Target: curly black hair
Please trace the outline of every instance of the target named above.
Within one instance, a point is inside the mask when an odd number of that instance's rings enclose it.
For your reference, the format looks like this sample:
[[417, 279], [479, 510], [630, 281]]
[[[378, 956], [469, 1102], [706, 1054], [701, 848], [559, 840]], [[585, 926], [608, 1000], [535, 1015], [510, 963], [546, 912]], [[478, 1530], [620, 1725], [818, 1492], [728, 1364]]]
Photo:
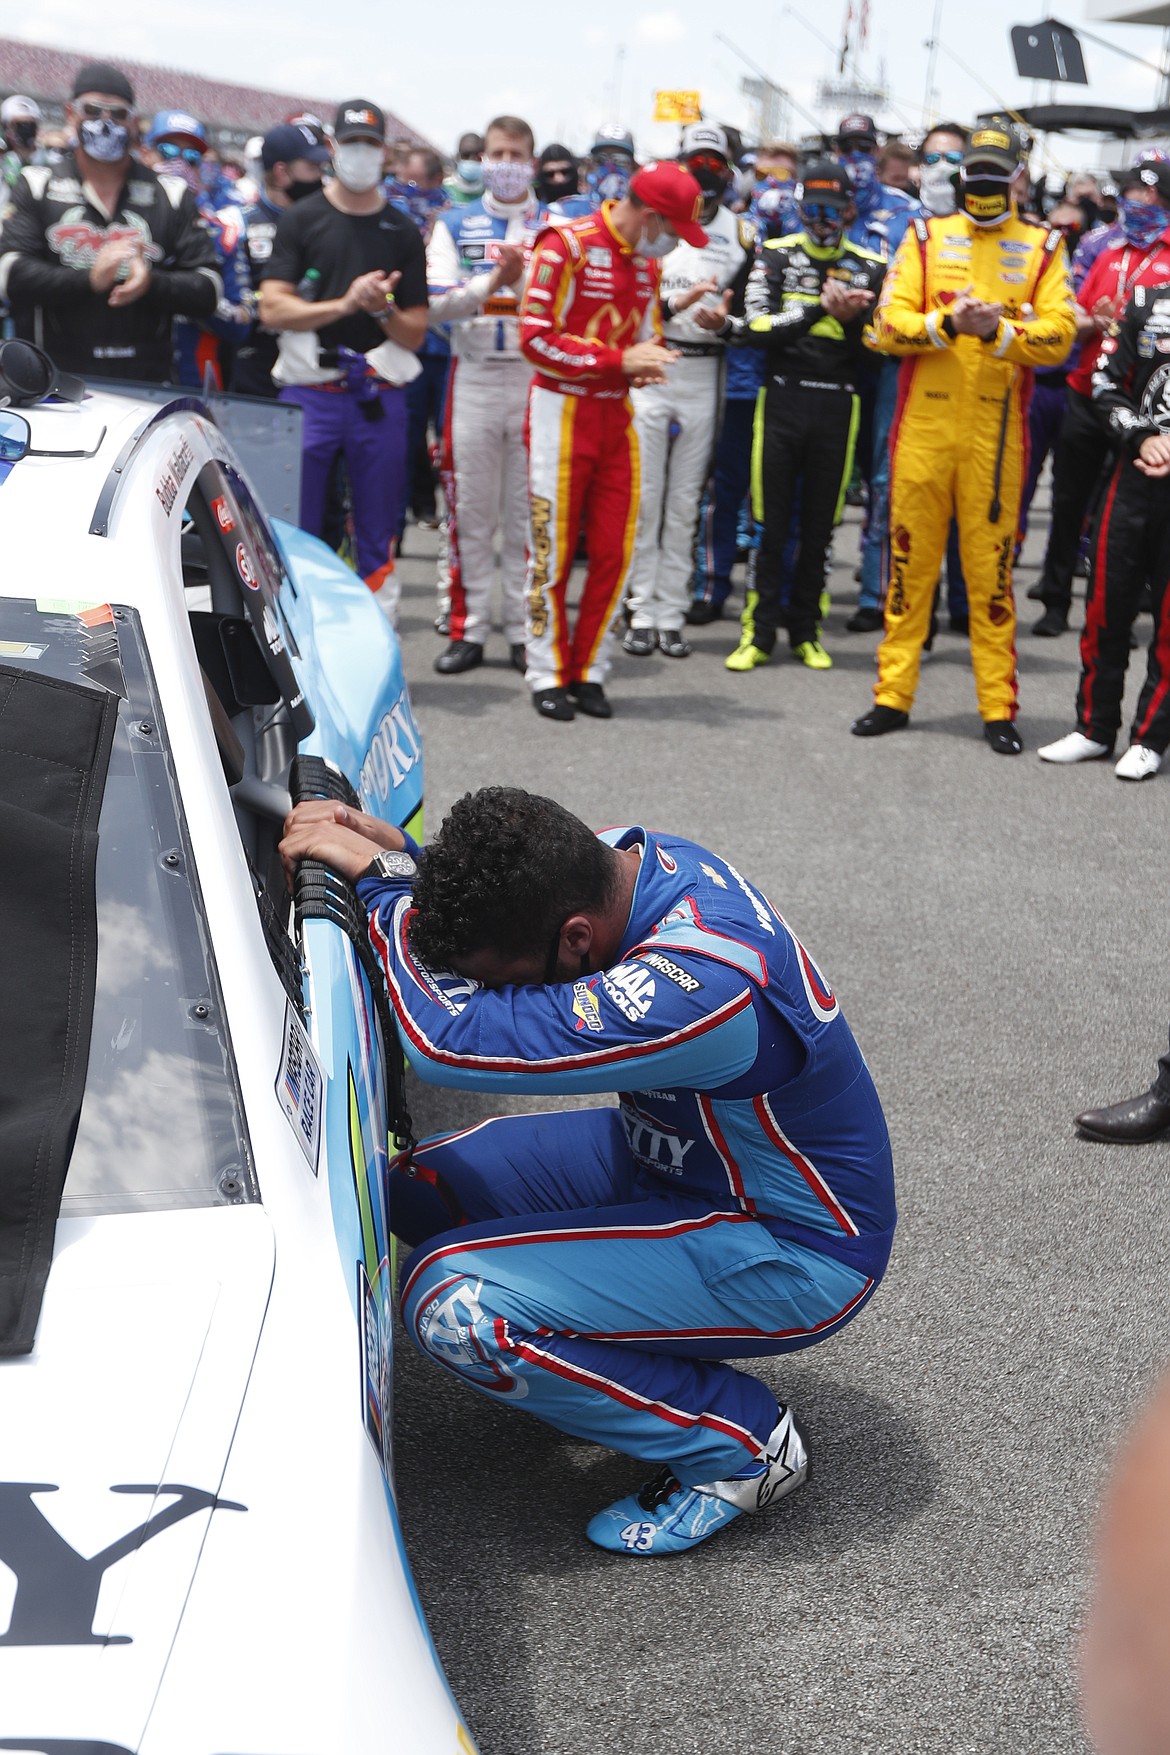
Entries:
[[619, 868], [615, 854], [579, 819], [555, 801], [517, 788], [496, 786], [465, 794], [453, 807], [422, 857], [412, 894], [416, 911], [409, 927], [413, 953], [432, 967], [446, 967], [463, 955], [490, 950], [506, 958], [546, 953], [555, 930], [576, 912], [605, 912], [619, 889]]

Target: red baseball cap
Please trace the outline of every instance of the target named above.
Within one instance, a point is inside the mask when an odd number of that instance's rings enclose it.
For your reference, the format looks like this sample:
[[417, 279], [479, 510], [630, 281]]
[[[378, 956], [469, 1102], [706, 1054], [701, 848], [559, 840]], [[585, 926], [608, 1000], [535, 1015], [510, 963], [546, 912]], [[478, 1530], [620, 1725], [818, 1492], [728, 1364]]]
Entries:
[[647, 207], [670, 223], [682, 240], [698, 248], [704, 247], [708, 241], [707, 234], [697, 222], [703, 206], [703, 193], [697, 180], [678, 161], [651, 161], [636, 172], [629, 185], [630, 191]]

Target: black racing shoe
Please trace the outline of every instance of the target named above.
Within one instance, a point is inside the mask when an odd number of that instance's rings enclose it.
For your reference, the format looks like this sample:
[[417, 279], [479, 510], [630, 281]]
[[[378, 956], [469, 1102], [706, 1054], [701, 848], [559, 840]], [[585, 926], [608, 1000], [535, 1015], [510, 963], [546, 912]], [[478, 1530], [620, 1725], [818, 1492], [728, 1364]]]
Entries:
[[1075, 1117], [1075, 1126], [1088, 1138], [1109, 1143], [1143, 1143], [1160, 1137], [1170, 1129], [1170, 1104], [1161, 1100], [1154, 1089], [1133, 1098], [1108, 1106], [1084, 1112]]
[[879, 631], [884, 628], [884, 613], [879, 607], [860, 606], [845, 623], [846, 631], [854, 633]]
[[1044, 593], [1043, 578], [1037, 580], [1028, 589], [1026, 596], [1029, 600], [1036, 601], [1044, 601]]
[[553, 687], [533, 692], [533, 704], [539, 716], [545, 719], [563, 722], [573, 721], [575, 714], [575, 709], [566, 689]]
[[675, 629], [659, 630], [658, 637], [658, 648], [666, 656], [678, 659], [685, 658], [691, 654], [692, 648], [690, 644], [683, 636], [681, 630]]
[[511, 667], [522, 674], [526, 671], [526, 645], [522, 642], [511, 644], [509, 648], [510, 656]]
[[464, 672], [480, 665], [484, 656], [482, 644], [465, 640], [452, 640], [447, 649], [434, 660], [434, 669], [441, 674], [455, 674]]
[[587, 716], [602, 719], [609, 719], [613, 717], [613, 708], [606, 696], [601, 684], [592, 682], [578, 682], [570, 685], [570, 694], [575, 698], [577, 709]]
[[1057, 637], [1068, 630], [1068, 617], [1066, 612], [1057, 607], [1048, 607], [1043, 615], [1032, 627], [1031, 631], [1034, 636], [1045, 638]]
[[697, 600], [687, 610], [685, 620], [690, 625], [700, 626], [707, 625], [723, 618], [724, 604]]
[[869, 712], [852, 723], [851, 732], [860, 737], [875, 737], [904, 728], [908, 725], [910, 715], [906, 712], [882, 705], [875, 705]]
[[622, 649], [626, 654], [641, 657], [650, 656], [657, 650], [658, 642], [657, 630], [652, 627], [631, 627], [627, 631], [622, 642]]
[[996, 753], [1015, 755], [1022, 753], [1023, 745], [1022, 738], [1012, 720], [984, 722], [984, 735], [991, 749]]

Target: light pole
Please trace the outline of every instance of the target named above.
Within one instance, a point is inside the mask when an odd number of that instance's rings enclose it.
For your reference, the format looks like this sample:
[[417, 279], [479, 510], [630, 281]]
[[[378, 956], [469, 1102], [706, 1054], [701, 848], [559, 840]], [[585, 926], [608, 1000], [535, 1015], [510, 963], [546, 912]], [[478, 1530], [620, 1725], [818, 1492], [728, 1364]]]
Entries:
[[943, 0], [935, 0], [930, 37], [927, 45], [929, 52], [922, 116], [923, 127], [927, 129], [934, 120], [935, 78], [939, 45]]

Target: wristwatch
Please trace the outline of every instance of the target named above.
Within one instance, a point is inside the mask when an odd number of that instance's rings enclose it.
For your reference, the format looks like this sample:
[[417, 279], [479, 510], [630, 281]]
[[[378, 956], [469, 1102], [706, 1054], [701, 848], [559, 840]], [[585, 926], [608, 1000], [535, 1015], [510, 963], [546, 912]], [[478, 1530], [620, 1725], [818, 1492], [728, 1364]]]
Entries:
[[379, 878], [384, 880], [407, 881], [413, 880], [417, 873], [417, 865], [413, 858], [404, 851], [392, 851], [387, 850], [379, 853], [362, 874], [362, 878]]

